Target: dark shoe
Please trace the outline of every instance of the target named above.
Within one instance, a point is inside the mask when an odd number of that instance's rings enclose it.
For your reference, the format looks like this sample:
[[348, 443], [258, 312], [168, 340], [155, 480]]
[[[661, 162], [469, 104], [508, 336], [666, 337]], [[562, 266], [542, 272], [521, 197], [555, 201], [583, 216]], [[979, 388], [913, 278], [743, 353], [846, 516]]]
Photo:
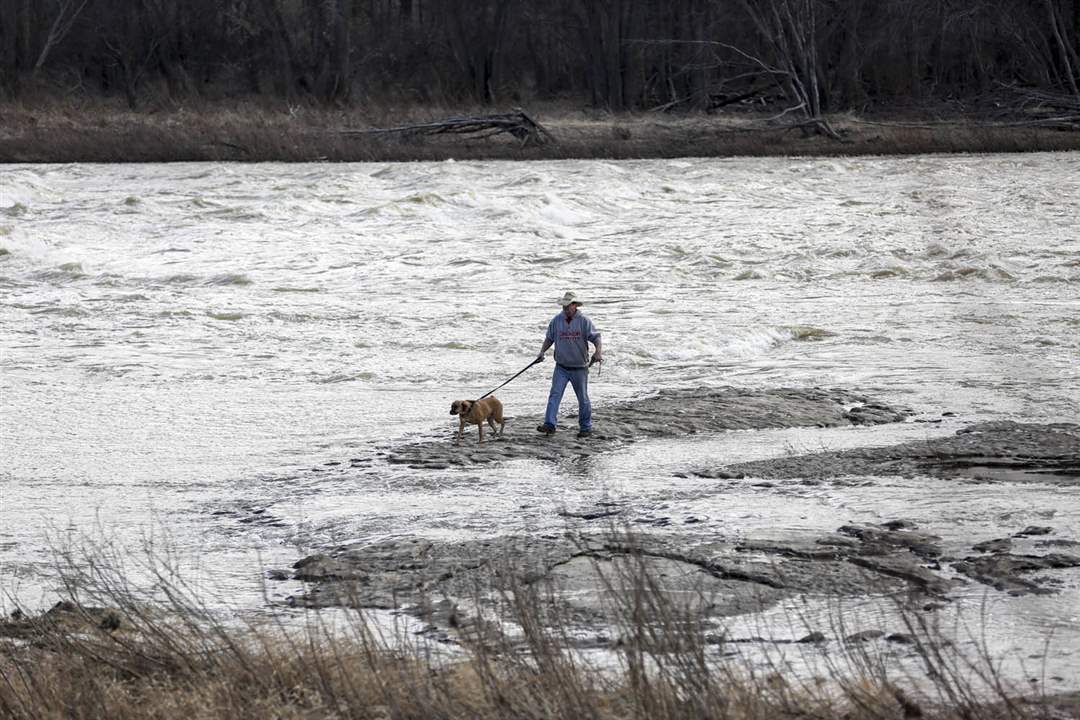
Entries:
[[588, 438], [592, 436], [592, 429], [580, 429], [577, 435], [578, 438]]
[[554, 434], [556, 430], [552, 425], [542, 424], [537, 427], [537, 431], [543, 434], [548, 435]]

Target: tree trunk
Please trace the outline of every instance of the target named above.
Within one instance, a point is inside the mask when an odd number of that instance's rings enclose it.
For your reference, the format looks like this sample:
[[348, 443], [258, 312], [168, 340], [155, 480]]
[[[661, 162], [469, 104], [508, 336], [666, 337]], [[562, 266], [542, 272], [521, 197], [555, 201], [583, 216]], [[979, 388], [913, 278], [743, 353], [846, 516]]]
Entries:
[[1077, 78], [1074, 71], [1075, 55], [1064, 38], [1062, 30], [1063, 23], [1059, 19], [1053, 0], [1044, 0], [1044, 4], [1047, 11], [1049, 25], [1057, 47], [1063, 74], [1072, 93], [1080, 98], [1080, 89], [1077, 84]]
[[[692, 72], [692, 78], [690, 87], [693, 100], [693, 108], [702, 111], [709, 107], [709, 79], [707, 66], [698, 49], [694, 56], [696, 67]], [[701, 49], [703, 45], [706, 29], [709, 25], [709, 5], [703, 4], [699, 7], [696, 2], [692, 2], [690, 6], [691, 37], [695, 42], [695, 47]]]
[[603, 48], [599, 16], [594, 0], [580, 0], [585, 21], [580, 24], [582, 31], [582, 41], [586, 51], [591, 103], [595, 108], [606, 104], [607, 93], [604, 85], [606, 78], [604, 72], [603, 55]]
[[19, 7], [14, 0], [0, 0], [0, 93], [16, 97], [20, 91], [18, 55], [19, 12]]
[[325, 75], [321, 94], [324, 100], [342, 103], [347, 102], [351, 94], [350, 41], [349, 14], [346, 0], [329, 0], [328, 7], [330, 17], [327, 30], [329, 45], [326, 59], [328, 66], [328, 71]]
[[833, 138], [839, 137], [822, 116], [823, 111], [817, 57], [819, 51], [817, 47], [815, 0], [769, 0], [767, 8], [755, 0], [740, 0], [743, 8], [759, 31], [772, 55], [771, 64], [782, 71], [781, 83], [785, 93], [794, 105], [791, 109], [799, 111], [807, 121], [803, 127], [810, 127]]
[[498, 58], [502, 47], [510, 6], [510, 0], [496, 0], [493, 15], [490, 43], [487, 47], [484, 54], [483, 69], [483, 82], [482, 87], [483, 99], [486, 104], [494, 104], [496, 100], [495, 91], [495, 78]]
[[32, 63], [32, 35], [33, 29], [32, 18], [33, 0], [22, 0], [20, 9], [17, 17], [18, 29], [16, 36], [16, 59], [17, 71], [20, 75], [28, 71]]
[[475, 100], [485, 104], [495, 103], [495, 89], [499, 60], [513, 0], [461, 0], [446, 7], [445, 25], [448, 41], [457, 62], [468, 82], [468, 91]]
[[296, 51], [289, 28], [286, 23], [277, 0], [268, 0], [269, 6], [271, 31], [274, 39], [275, 53], [278, 58], [278, 83], [286, 99], [290, 99], [295, 95], [297, 87], [300, 82], [300, 66]]
[[580, 0], [586, 19], [587, 36], [586, 41], [594, 81], [593, 86], [593, 100], [595, 105], [606, 107], [612, 111], [622, 111], [625, 107], [622, 78], [621, 55], [621, 37], [622, 0]]
[[182, 64], [180, 46], [186, 15], [177, 11], [177, 7], [171, 2], [158, 2], [154, 0], [142, 0], [148, 19], [146, 25], [152, 28], [151, 32], [158, 41], [154, 54], [158, 69], [165, 80], [170, 99], [175, 100], [187, 96], [191, 91], [190, 80]]

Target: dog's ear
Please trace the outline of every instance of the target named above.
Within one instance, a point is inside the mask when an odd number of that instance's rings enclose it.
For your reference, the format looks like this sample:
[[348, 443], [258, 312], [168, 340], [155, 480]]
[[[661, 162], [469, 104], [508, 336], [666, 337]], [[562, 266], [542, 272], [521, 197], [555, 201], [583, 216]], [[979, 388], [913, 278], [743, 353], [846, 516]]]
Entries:
[[468, 415], [470, 412], [474, 403], [471, 401], [465, 400], [461, 400], [459, 408], [460, 414], [464, 415]]

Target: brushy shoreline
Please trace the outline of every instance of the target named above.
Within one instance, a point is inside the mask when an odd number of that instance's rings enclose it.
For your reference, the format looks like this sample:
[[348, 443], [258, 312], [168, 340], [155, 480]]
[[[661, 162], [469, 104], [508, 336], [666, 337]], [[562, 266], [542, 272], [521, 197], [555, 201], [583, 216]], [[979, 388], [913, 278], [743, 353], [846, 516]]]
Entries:
[[821, 658], [820, 670], [811, 675], [793, 673], [781, 650], [754, 664], [735, 651], [727, 635], [663, 591], [663, 581], [633, 562], [616, 569], [597, 564], [598, 581], [608, 593], [616, 644], [601, 662], [576, 650], [574, 620], [545, 611], [544, 595], [560, 589], [511, 579], [493, 596], [477, 594], [470, 606], [457, 608], [454, 640], [436, 642], [403, 623], [389, 628], [361, 610], [330, 616], [310, 612], [284, 623], [282, 615], [256, 620], [214, 612], [164, 563], [152, 560], [150, 587], [140, 586], [124, 574], [122, 559], [93, 553], [79, 557], [65, 554], [60, 577], [67, 598], [48, 611], [31, 617], [18, 612], [0, 622], [0, 715], [13, 720], [60, 717], [155, 718], [349, 718], [377, 720], [416, 718], [592, 718], [599, 720], [690, 718], [804, 718], [891, 719], [927, 717], [944, 719], [1065, 717], [1080, 708], [1080, 693], [1045, 695], [1009, 685], [984, 646], [961, 651], [962, 642], [918, 612], [909, 596], [892, 598], [903, 610], [914, 661], [905, 665], [859, 641], [834, 645], [823, 637], [806, 637], [796, 645]]
[[687, 157], [907, 155], [911, 154], [1061, 151], [1080, 150], [1080, 131], [1039, 126], [1020, 119], [993, 120], [971, 115], [879, 114], [870, 119], [847, 114], [829, 118], [843, 140], [808, 134], [771, 114], [747, 112], [724, 114], [605, 113], [555, 106], [528, 109], [558, 140], [554, 143], [526, 147], [510, 136], [481, 139], [465, 137], [427, 137], [398, 134], [366, 135], [343, 132], [397, 126], [449, 117], [493, 112], [490, 108], [414, 106], [343, 110], [240, 102], [193, 107], [171, 106], [136, 113], [109, 102], [81, 103], [50, 101], [33, 104], [0, 104], [0, 163], [233, 161], [244, 162], [322, 162], [484, 160], [651, 159]]

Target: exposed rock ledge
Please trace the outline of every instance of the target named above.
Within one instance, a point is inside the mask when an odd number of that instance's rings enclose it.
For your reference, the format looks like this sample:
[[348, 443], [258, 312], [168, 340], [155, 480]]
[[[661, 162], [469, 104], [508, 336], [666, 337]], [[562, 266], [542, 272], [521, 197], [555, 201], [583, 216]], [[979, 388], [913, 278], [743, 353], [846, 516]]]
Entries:
[[[1058, 583], [1048, 571], [1080, 566], [1080, 556], [1058, 552], [1039, 555], [1010, 554], [1008, 544], [997, 541], [978, 543], [963, 557], [944, 556], [940, 537], [922, 530], [909, 520], [898, 519], [877, 525], [847, 525], [817, 538], [794, 541], [730, 541], [714, 536], [668, 535], [629, 536], [613, 529], [597, 534], [517, 536], [455, 542], [439, 542], [417, 537], [372, 544], [347, 545], [302, 559], [293, 566], [292, 578], [308, 582], [307, 590], [289, 599], [292, 604], [311, 607], [401, 608], [426, 620], [434, 631], [443, 632], [464, 622], [456, 607], [479, 603], [495, 609], [508, 599], [507, 591], [530, 596], [570, 622], [600, 632], [610, 619], [610, 609], [647, 575], [658, 592], [692, 613], [707, 617], [734, 616], [762, 611], [786, 597], [801, 594], [838, 597], [865, 596], [902, 590], [926, 612], [938, 608], [955, 587], [977, 582], [1014, 595], [1056, 592]], [[1012, 537], [1053, 532], [1052, 528], [1025, 528]]]
[[976, 424], [959, 430], [955, 435], [884, 447], [862, 448], [772, 459], [698, 470], [694, 474], [701, 477], [733, 479], [747, 477], [770, 479], [793, 478], [828, 478], [846, 476], [909, 476], [923, 475], [962, 478], [978, 481], [1036, 482], [1074, 485], [1080, 483], [1080, 425], [1068, 423], [1041, 425], [1001, 421]]
[[907, 409], [894, 407], [845, 390], [816, 388], [788, 389], [701, 388], [692, 390], [668, 391], [652, 397], [606, 406], [596, 412], [596, 425], [594, 435], [586, 440], [576, 439], [576, 427], [561, 427], [554, 436], [543, 436], [535, 431], [537, 421], [519, 417], [507, 423], [503, 436], [478, 445], [475, 425], [467, 428], [462, 443], [455, 444], [449, 440], [451, 429], [448, 422], [447, 439], [412, 444], [394, 449], [386, 457], [389, 462], [420, 468], [436, 468], [521, 458], [557, 459], [567, 455], [588, 455], [610, 448], [614, 445], [648, 439], [736, 429], [761, 429], [805, 426], [830, 427], [853, 425], [874, 425], [901, 421], [911, 413]]
[[[946, 556], [939, 537], [902, 518], [877, 525], [845, 525], [830, 534], [796, 540], [736, 541], [707, 531], [625, 537], [610, 507], [567, 513], [596, 531], [446, 542], [414, 537], [378, 543], [340, 546], [298, 561], [290, 572], [275, 575], [307, 582], [307, 589], [289, 599], [295, 605], [402, 609], [425, 619], [433, 633], [443, 633], [468, 621], [457, 607], [478, 603], [495, 610], [507, 600], [506, 591], [526, 592], [566, 620], [603, 634], [611, 609], [644, 574], [656, 581], [660, 591], [684, 608], [705, 616], [734, 616], [763, 610], [792, 595], [864, 596], [903, 590], [929, 613], [949, 599], [957, 585], [978, 583], [1015, 595], [1057, 592], [1061, 585], [1056, 570], [1080, 567], [1080, 556], [1071, 552], [1013, 553], [1013, 540], [1054, 533], [1050, 527], [1025, 526], [1009, 537], [974, 538], [970, 551]], [[597, 436], [580, 442], [571, 431], [544, 438], [524, 421], [502, 439], [478, 447], [474, 441], [455, 445], [447, 440], [413, 444], [393, 451], [388, 460], [423, 467], [486, 462], [515, 457], [556, 458], [571, 454], [587, 454], [635, 440], [738, 428], [875, 424], [900, 421], [907, 413], [842, 390], [724, 390], [670, 393], [603, 409], [603, 425]], [[980, 479], [1080, 482], [1080, 425], [1038, 425], [998, 422], [973, 425], [952, 436], [881, 448], [867, 448], [777, 459], [699, 471], [703, 477], [832, 477], [850, 475], [925, 474]], [[1056, 538], [1025, 543], [1030, 547], [1078, 547], [1075, 539]]]

